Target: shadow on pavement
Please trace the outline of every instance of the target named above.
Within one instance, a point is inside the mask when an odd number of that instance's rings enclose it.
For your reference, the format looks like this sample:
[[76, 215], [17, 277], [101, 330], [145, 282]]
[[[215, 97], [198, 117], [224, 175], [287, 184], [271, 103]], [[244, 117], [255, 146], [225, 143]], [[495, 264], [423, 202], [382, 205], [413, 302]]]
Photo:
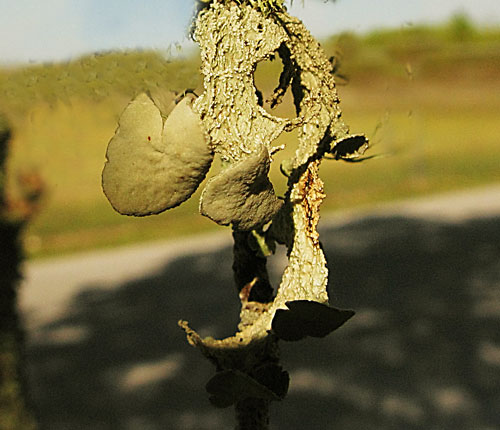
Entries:
[[[500, 218], [475, 219], [461, 224], [450, 224], [398, 217], [373, 217], [322, 230], [322, 240], [331, 270], [332, 304], [355, 309], [358, 313], [347, 325], [327, 338], [283, 344], [283, 365], [291, 374], [290, 392], [284, 402], [272, 404], [271, 429], [311, 429], [366, 430], [385, 429], [492, 430], [500, 426], [500, 247]], [[233, 411], [212, 409], [204, 390], [204, 384], [213, 374], [212, 366], [188, 345], [176, 323], [179, 318], [188, 319], [193, 327], [216, 337], [233, 334], [238, 316], [238, 301], [232, 285], [231, 249], [227, 248], [211, 254], [182, 257], [147, 278], [130, 281], [113, 290], [102, 291], [98, 285], [90, 286], [74, 299], [66, 317], [44, 328], [46, 341], [28, 345], [28, 359], [33, 395], [44, 429], [56, 430], [105, 429], [233, 429]]]

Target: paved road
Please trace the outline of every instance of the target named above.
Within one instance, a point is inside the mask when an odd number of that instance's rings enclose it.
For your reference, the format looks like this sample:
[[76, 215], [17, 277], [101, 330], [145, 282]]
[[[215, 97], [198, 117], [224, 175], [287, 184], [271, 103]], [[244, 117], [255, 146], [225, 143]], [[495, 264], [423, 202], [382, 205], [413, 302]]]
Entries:
[[39, 261], [25, 263], [24, 270], [24, 280], [21, 286], [21, 292], [19, 300], [20, 308], [25, 317], [25, 322], [29, 330], [35, 330], [64, 315], [66, 308], [73, 298], [83, 289], [95, 284], [104, 290], [110, 290], [130, 280], [139, 279], [156, 271], [174, 259], [187, 254], [207, 253], [230, 245], [232, 239], [223, 233], [202, 235], [192, 238], [183, 238], [178, 240], [161, 241], [129, 246], [108, 250], [101, 250]]
[[[289, 397], [276, 411], [284, 428], [323, 428], [326, 421], [334, 428], [393, 429], [500, 429], [500, 417], [495, 407], [500, 401], [500, 185], [486, 188], [388, 204], [325, 216], [321, 222], [321, 235], [331, 269], [334, 303], [356, 309], [357, 317], [328, 341], [284, 344], [284, 359], [293, 379]], [[177, 429], [230, 428], [233, 412], [211, 410], [201, 387], [211, 375], [211, 367], [187, 347], [175, 321], [184, 317], [208, 335], [223, 336], [233, 333], [238, 311], [236, 299], [224, 289], [231, 281], [231, 238], [226, 229], [222, 233], [26, 263], [19, 305], [28, 331], [28, 361], [34, 400], [46, 429]], [[277, 280], [286, 261], [283, 254], [272, 260], [271, 274]], [[306, 413], [303, 409], [305, 397], [314, 404]]]
[[[24, 269], [24, 281], [21, 288], [20, 305], [29, 329], [35, 329], [64, 314], [65, 308], [73, 296], [77, 294], [83, 286], [98, 284], [102, 288], [111, 289], [128, 280], [139, 278], [154, 272], [173, 259], [186, 254], [201, 254], [230, 246], [231, 240], [228, 230], [222, 232], [190, 238], [149, 243], [102, 251], [90, 252], [64, 257], [26, 263]], [[373, 207], [340, 212], [324, 216], [321, 222], [321, 229], [329, 228], [362, 219], [366, 217], [395, 215], [449, 222], [463, 222], [468, 219], [493, 216], [500, 214], [500, 186], [491, 186], [486, 188], [450, 193], [380, 205]]]

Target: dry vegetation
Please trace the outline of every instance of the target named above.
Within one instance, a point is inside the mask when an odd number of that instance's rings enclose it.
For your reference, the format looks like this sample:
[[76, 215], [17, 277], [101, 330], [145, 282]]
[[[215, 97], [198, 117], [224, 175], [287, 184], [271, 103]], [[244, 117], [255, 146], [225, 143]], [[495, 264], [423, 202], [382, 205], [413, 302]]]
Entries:
[[[343, 34], [324, 41], [326, 51], [337, 58], [338, 70], [339, 91], [345, 116], [353, 132], [366, 132], [372, 141], [371, 153], [385, 156], [351, 166], [332, 161], [324, 163], [322, 169], [329, 197], [325, 202], [325, 210], [371, 204], [392, 199], [475, 186], [500, 181], [499, 125], [500, 99], [496, 96], [500, 89], [500, 31], [477, 29], [461, 16], [440, 27], [411, 27], [365, 35]], [[125, 218], [113, 212], [101, 191], [100, 180], [106, 146], [116, 127], [117, 118], [130, 99], [140, 91], [182, 90], [187, 87], [196, 88], [199, 82], [196, 55], [182, 61], [167, 61], [159, 52], [129, 52], [88, 56], [68, 63], [0, 70], [0, 109], [6, 111], [15, 126], [9, 180], [11, 189], [15, 189], [17, 172], [36, 169], [48, 184], [43, 209], [26, 234], [26, 246], [33, 257], [195, 233], [216, 227], [198, 214], [197, 198], [168, 213], [146, 219]], [[279, 61], [262, 64], [258, 69], [257, 85], [265, 94], [270, 92], [278, 79]], [[275, 170], [272, 177], [279, 191], [284, 189], [284, 178]], [[292, 115], [291, 106], [282, 106], [278, 114]]]

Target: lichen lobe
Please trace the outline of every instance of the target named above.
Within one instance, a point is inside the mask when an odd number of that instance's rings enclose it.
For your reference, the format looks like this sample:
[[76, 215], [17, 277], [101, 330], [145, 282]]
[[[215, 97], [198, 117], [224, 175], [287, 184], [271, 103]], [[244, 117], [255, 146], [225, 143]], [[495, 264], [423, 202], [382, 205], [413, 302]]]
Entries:
[[213, 152], [207, 143], [203, 129], [198, 116], [192, 109], [193, 99], [190, 95], [179, 102], [164, 122], [160, 110], [146, 94], [141, 93], [126, 107], [120, 118], [118, 129], [108, 145], [106, 156], [107, 160], [102, 173], [102, 184], [105, 195], [115, 209], [121, 214], [139, 216], [155, 214], [179, 205], [191, 196], [205, 177], [212, 163]]
[[272, 183], [267, 179], [270, 165], [269, 155], [266, 148], [262, 147], [259, 153], [254, 154], [224, 169], [221, 173], [210, 180], [205, 188], [201, 197], [200, 212], [221, 225], [227, 225], [232, 224], [235, 230], [251, 230], [270, 221], [280, 208], [282, 203], [275, 194]]

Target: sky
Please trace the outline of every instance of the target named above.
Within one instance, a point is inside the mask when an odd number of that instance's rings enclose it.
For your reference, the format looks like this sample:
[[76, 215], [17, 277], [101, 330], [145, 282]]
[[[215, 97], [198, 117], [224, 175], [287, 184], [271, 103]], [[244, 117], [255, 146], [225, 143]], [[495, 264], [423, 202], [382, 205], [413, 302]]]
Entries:
[[[0, 0], [0, 64], [31, 63], [67, 60], [91, 52], [140, 48], [165, 50], [176, 43], [186, 47], [191, 46], [185, 32], [192, 14], [193, 2], [189, 0], [149, 0], [142, 2], [138, 0]], [[455, 13], [465, 13], [479, 25], [500, 25], [500, 0], [340, 0], [334, 1], [314, 0], [304, 0], [305, 7], [300, 0], [295, 0], [288, 11], [301, 18], [315, 36], [320, 38], [346, 30], [363, 32], [382, 27], [398, 27], [420, 23], [443, 22]]]

